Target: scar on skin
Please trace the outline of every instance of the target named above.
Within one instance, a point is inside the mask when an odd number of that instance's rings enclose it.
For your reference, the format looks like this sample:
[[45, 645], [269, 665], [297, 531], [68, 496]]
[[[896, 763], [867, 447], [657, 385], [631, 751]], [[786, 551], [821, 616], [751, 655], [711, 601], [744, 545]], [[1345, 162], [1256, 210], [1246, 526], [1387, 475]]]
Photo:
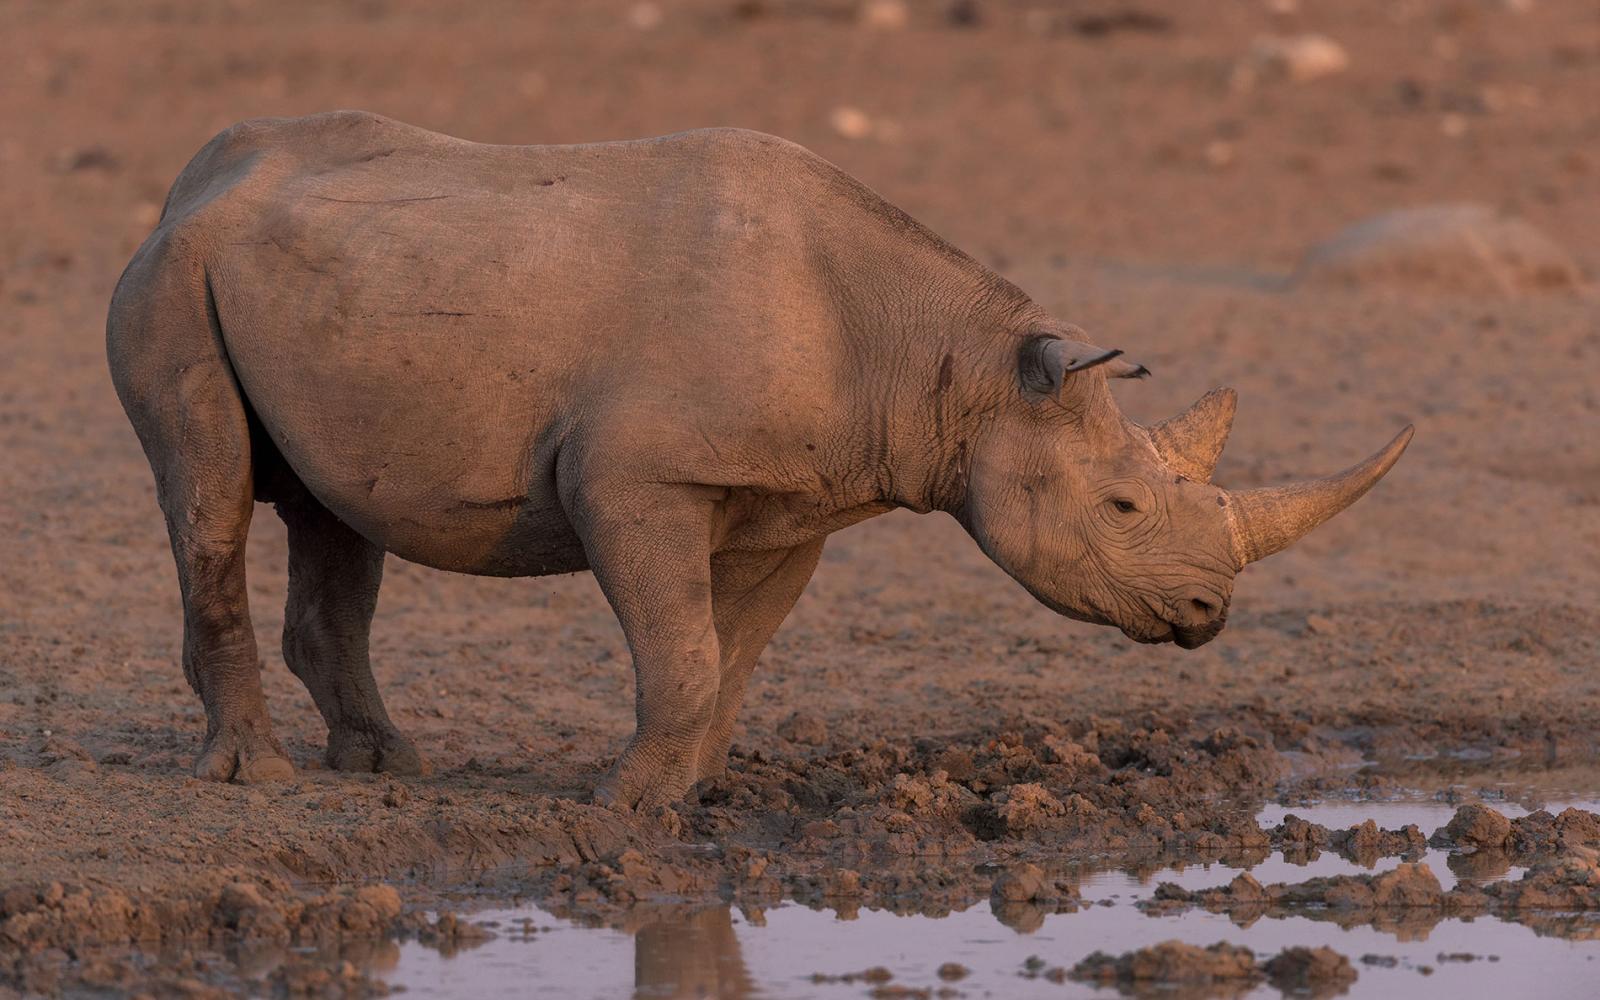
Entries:
[[516, 508], [526, 503], [529, 497], [525, 494], [496, 500], [486, 501], [462, 500], [456, 504], [456, 508], [479, 510], [499, 510]]
[[387, 199], [350, 199], [319, 195], [309, 195], [314, 199], [332, 202], [352, 204], [399, 204], [447, 199], [452, 196], [445, 194], [430, 196], [407, 197]]

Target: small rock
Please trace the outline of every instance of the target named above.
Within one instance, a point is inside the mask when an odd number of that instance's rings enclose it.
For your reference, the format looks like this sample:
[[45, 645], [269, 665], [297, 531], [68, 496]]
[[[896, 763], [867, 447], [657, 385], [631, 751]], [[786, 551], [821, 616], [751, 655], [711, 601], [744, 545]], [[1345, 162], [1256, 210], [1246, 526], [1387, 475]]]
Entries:
[[42, 760], [48, 764], [66, 760], [75, 760], [94, 764], [92, 755], [78, 742], [67, 737], [59, 735], [52, 735], [51, 731], [45, 730], [43, 739], [38, 746], [38, 752]]
[[816, 746], [823, 744], [827, 738], [827, 730], [823, 721], [817, 716], [798, 710], [777, 725], [777, 733], [781, 738], [797, 743]]
[[1160, 34], [1169, 31], [1172, 26], [1171, 20], [1165, 16], [1133, 8], [1104, 13], [1080, 15], [1074, 18], [1071, 23], [1073, 31], [1082, 36], [1090, 38], [1102, 38], [1121, 33], [1137, 33]]
[[641, 2], [633, 5], [629, 10], [628, 17], [629, 24], [637, 30], [648, 31], [655, 29], [662, 23], [664, 16], [662, 9], [658, 4], [651, 2]]
[[940, 965], [936, 972], [939, 979], [949, 982], [954, 982], [965, 978], [971, 972], [968, 968], [956, 962], [947, 962]]
[[1327, 616], [1318, 614], [1309, 614], [1306, 619], [1306, 629], [1310, 634], [1330, 636], [1338, 634], [1339, 629], [1337, 623]]
[[851, 106], [841, 106], [833, 110], [829, 117], [829, 123], [836, 133], [847, 139], [862, 139], [872, 132], [872, 122], [868, 115], [858, 108]]
[[955, 26], [965, 28], [975, 27], [982, 22], [983, 16], [979, 0], [954, 0], [947, 9], [947, 16], [950, 23]]
[[866, 0], [858, 10], [858, 18], [861, 24], [867, 27], [883, 30], [897, 30], [905, 28], [909, 21], [909, 10], [904, 0]]
[[1343, 47], [1328, 37], [1316, 33], [1294, 36], [1263, 36], [1255, 41], [1248, 56], [1235, 73], [1234, 86], [1247, 88], [1260, 79], [1279, 78], [1301, 83], [1337, 74], [1348, 68], [1349, 56]]
[[118, 171], [122, 165], [120, 159], [106, 147], [99, 145], [92, 145], [78, 149], [62, 151], [57, 157], [55, 165], [58, 172], [67, 173], [87, 171], [97, 171], [111, 173]]

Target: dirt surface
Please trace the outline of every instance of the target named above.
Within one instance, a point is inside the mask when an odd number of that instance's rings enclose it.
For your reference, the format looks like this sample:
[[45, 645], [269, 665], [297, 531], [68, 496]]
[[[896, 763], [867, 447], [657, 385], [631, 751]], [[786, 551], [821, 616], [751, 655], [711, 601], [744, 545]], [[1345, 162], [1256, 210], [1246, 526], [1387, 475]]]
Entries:
[[[1309, 4], [1062, 3], [908, 4], [906, 24], [847, 2], [520, 3], [18, 3], [0, 9], [0, 984], [19, 990], [229, 988], [231, 972], [183, 966], [183, 943], [224, 939], [337, 946], [407, 929], [447, 942], [460, 931], [413, 915], [470, 870], [520, 864], [476, 879], [583, 912], [637, 898], [723, 893], [934, 908], [994, 891], [1023, 920], [1076, 902], [1056, 880], [1063, 858], [1281, 848], [1249, 818], [1263, 796], [1346, 789], [1354, 761], [1454, 755], [1536, 769], [1592, 760], [1600, 712], [1600, 298], [1600, 16], [1587, 0]], [[324, 732], [310, 700], [276, 653], [285, 581], [283, 528], [260, 509], [250, 551], [251, 594], [275, 725], [301, 771], [292, 782], [247, 788], [190, 779], [204, 719], [178, 664], [182, 616], [151, 477], [104, 373], [103, 320], [110, 289], [183, 163], [213, 132], [238, 119], [356, 106], [484, 142], [563, 142], [640, 136], [717, 123], [769, 130], [813, 147], [1070, 319], [1154, 369], [1154, 379], [1117, 390], [1136, 419], [1166, 416], [1217, 384], [1237, 387], [1241, 410], [1217, 481], [1247, 487], [1342, 468], [1415, 420], [1418, 438], [1388, 481], [1350, 512], [1240, 578], [1227, 632], [1199, 651], [1133, 645], [1114, 632], [1059, 620], [1010, 582], [947, 518], [893, 514], [840, 534], [753, 678], [730, 775], [692, 804], [642, 817], [587, 805], [587, 793], [632, 728], [632, 680], [623, 639], [590, 576], [511, 581], [451, 577], [390, 559], [374, 632], [374, 660], [393, 715], [436, 765], [431, 778], [405, 782], [319, 771]], [[1559, 281], [1475, 281], [1458, 256], [1333, 283], [1292, 280], [1307, 248], [1389, 210], [1476, 202], [1524, 222], [1572, 265]], [[1303, 82], [1253, 68], [1253, 39], [1309, 32], [1336, 40], [1349, 66]], [[1593, 862], [1568, 851], [1533, 885], [1476, 901], [1485, 909], [1515, 908], [1528, 892], [1593, 900]], [[382, 988], [352, 969], [290, 963], [273, 972], [272, 990], [359, 993]], [[180, 949], [170, 961], [96, 964], [84, 946], [138, 940]], [[1412, 843], [1403, 831], [1370, 831], [1351, 850]], [[1516, 833], [1464, 820], [1479, 842]]]

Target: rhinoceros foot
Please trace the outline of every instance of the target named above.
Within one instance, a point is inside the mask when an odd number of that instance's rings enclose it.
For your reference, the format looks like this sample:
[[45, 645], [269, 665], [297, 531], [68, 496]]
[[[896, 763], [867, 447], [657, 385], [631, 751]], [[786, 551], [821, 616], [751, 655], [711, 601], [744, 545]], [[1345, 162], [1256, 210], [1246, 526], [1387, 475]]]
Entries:
[[374, 730], [347, 728], [331, 730], [326, 758], [329, 767], [343, 771], [378, 772], [404, 776], [425, 776], [432, 773], [432, 766], [420, 753], [410, 739], [393, 727]]
[[633, 808], [651, 808], [684, 800], [696, 783], [695, 757], [690, 754], [665, 752], [637, 738], [623, 753], [615, 765], [596, 787], [593, 798], [595, 804]]
[[194, 775], [200, 779], [223, 782], [232, 781], [247, 784], [289, 779], [295, 771], [283, 747], [269, 731], [254, 726], [225, 724], [208, 734], [194, 766]]

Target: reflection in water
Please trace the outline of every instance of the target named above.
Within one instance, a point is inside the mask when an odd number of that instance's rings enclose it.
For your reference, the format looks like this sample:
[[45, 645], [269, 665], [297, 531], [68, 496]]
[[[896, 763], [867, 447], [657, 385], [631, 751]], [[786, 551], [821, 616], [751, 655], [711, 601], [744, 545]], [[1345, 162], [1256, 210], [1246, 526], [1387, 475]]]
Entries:
[[[482, 996], [686, 998], [817, 997], [859, 1000], [870, 988], [859, 973], [880, 966], [893, 977], [883, 988], [919, 993], [951, 986], [937, 975], [941, 965], [952, 961], [972, 970], [956, 987], [969, 996], [1101, 999], [1115, 994], [1085, 984], [1026, 977], [1034, 962], [1067, 969], [1095, 950], [1118, 954], [1173, 939], [1204, 947], [1221, 940], [1251, 948], [1261, 960], [1289, 947], [1327, 945], [1350, 958], [1360, 975], [1346, 996], [1458, 999], [1469, 996], [1524, 995], [1535, 981], [1541, 997], [1593, 997], [1593, 971], [1600, 962], [1600, 921], [1595, 914], [1526, 913], [1514, 923], [1494, 917], [1462, 919], [1437, 909], [1354, 911], [1324, 908], [1149, 912], [1135, 904], [1150, 899], [1161, 881], [1196, 890], [1224, 885], [1243, 867], [1264, 883], [1390, 870], [1399, 858], [1352, 860], [1333, 852], [1251, 853], [1211, 862], [1140, 861], [1113, 871], [1072, 864], [1049, 875], [1079, 885], [1080, 905], [977, 901], [952, 913], [947, 899], [925, 914], [843, 906], [833, 911], [792, 904], [744, 913], [724, 905], [648, 905], [634, 908], [613, 927], [582, 926], [537, 908], [477, 913], [471, 919], [496, 927], [500, 936], [452, 957], [416, 942], [370, 958], [380, 976], [412, 997]], [[1373, 817], [1386, 829], [1414, 822], [1428, 832], [1446, 823], [1454, 809], [1446, 803], [1396, 803], [1301, 805], [1291, 811], [1332, 828], [1346, 828]], [[1445, 885], [1521, 876], [1502, 859], [1425, 849], [1422, 858]], [[1279, 991], [1265, 984], [1245, 989], [1251, 1000], [1280, 1000]], [[1272, 806], [1260, 821], [1273, 824], [1289, 808]]]
[[705, 998], [736, 1000], [754, 995], [753, 983], [742, 958], [739, 940], [734, 928], [731, 909], [725, 905], [696, 910], [669, 908], [648, 914], [634, 935], [635, 996], [641, 998], [671, 998], [675, 1000], [699, 1000]]

